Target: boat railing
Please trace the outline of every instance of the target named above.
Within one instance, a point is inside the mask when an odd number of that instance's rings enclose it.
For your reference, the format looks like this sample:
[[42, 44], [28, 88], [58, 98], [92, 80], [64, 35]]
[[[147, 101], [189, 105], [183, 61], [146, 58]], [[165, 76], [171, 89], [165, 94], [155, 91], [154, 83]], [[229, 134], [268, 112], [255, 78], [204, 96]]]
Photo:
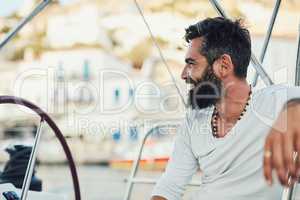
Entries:
[[[162, 124], [155, 126], [148, 131], [144, 136], [140, 145], [138, 149], [138, 153], [133, 163], [130, 175], [129, 176], [125, 181], [127, 182], [127, 187], [125, 193], [124, 200], [129, 200], [132, 193], [133, 186], [136, 184], [148, 184], [155, 185], [157, 181], [158, 180], [144, 177], [137, 177], [137, 174], [143, 151], [146, 142], [149, 137], [150, 136], [155, 133], [158, 129], [173, 128], [177, 128], [179, 127], [179, 123], [177, 124]], [[201, 182], [193, 181], [195, 182], [191, 182], [187, 185], [192, 186], [200, 186]]]

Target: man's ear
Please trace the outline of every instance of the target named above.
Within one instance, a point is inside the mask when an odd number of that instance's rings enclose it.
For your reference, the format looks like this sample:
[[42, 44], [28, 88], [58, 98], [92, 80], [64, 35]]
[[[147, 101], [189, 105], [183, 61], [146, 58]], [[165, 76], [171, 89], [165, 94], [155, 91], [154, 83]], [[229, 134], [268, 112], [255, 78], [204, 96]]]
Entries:
[[234, 68], [230, 55], [226, 54], [224, 54], [214, 62], [213, 67], [214, 70], [217, 76], [222, 79], [223, 78], [228, 77], [226, 76], [230, 75], [234, 73]]

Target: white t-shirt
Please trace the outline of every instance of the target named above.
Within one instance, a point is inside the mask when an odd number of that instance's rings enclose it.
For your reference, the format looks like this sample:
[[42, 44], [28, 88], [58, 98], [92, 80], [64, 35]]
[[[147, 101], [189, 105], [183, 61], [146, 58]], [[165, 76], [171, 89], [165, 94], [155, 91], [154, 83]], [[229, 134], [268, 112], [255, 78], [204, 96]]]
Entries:
[[177, 200], [181, 199], [187, 185], [193, 176], [200, 167], [201, 170], [201, 185], [198, 190], [194, 193], [190, 199], [205, 200], [213, 200], [217, 199], [228, 200], [280, 200], [283, 189], [277, 180], [272, 187], [268, 186], [263, 176], [263, 151], [265, 139], [272, 125], [278, 116], [282, 108], [287, 101], [294, 98], [300, 98], [300, 87], [289, 87], [282, 85], [275, 85], [253, 92], [246, 112], [242, 119], [238, 121], [230, 132], [224, 138], [217, 138], [213, 137], [211, 129], [211, 118], [214, 106], [205, 109], [189, 111], [176, 137], [173, 151], [165, 171], [153, 190], [152, 195], [161, 196], [169, 200]]

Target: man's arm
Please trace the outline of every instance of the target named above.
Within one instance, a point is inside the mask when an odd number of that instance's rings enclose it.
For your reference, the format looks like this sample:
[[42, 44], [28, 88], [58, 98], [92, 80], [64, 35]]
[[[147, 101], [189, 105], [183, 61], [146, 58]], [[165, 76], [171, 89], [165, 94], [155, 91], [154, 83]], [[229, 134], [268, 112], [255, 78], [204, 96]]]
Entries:
[[[282, 185], [288, 186], [292, 184], [298, 180], [300, 175], [300, 111], [300, 98], [296, 98], [289, 101], [283, 109], [267, 137], [265, 144], [264, 169], [264, 174], [265, 178], [269, 184], [272, 184], [272, 170], [274, 169], [277, 173], [277, 175]], [[289, 184], [289, 175], [291, 179]], [[296, 154], [296, 159], [294, 151]]]

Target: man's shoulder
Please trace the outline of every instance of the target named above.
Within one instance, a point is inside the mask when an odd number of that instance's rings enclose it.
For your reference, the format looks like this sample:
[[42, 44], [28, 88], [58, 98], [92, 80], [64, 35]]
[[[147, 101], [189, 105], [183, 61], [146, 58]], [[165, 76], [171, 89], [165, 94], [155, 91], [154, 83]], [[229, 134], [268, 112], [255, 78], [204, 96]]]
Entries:
[[285, 84], [273, 84], [275, 85], [268, 86], [264, 88], [259, 89], [255, 91], [255, 94], [259, 96], [260, 95], [267, 95], [274, 96], [272, 95], [285, 96], [290, 94], [288, 93], [294, 92], [298, 92], [300, 96], [300, 87], [298, 86], [293, 86]]
[[278, 85], [274, 85], [263, 88], [256, 91], [254, 91], [254, 94], [252, 104], [252, 108], [255, 110], [261, 110], [261, 112], [265, 112], [274, 113], [275, 111], [275, 117], [280, 112], [285, 104], [286, 103], [291, 99], [300, 97], [300, 87], [292, 86], [284, 84], [276, 84]]
[[289, 86], [285, 84], [276, 84], [272, 85], [258, 89], [256, 92], [259, 93], [270, 93], [275, 92], [280, 90], [289, 88], [291, 86]]

